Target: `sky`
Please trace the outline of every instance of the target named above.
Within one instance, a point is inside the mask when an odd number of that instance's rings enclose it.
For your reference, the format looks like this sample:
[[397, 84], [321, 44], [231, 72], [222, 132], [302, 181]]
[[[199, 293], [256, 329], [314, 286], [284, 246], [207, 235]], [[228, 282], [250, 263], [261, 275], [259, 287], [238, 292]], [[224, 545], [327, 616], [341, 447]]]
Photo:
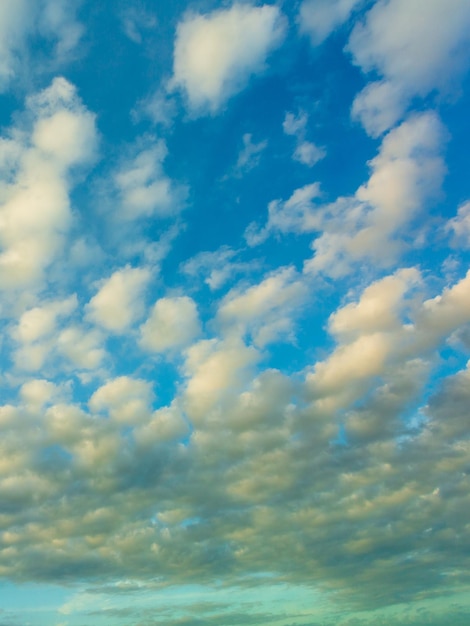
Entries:
[[470, 2], [463, 0], [1, 0], [0, 15], [0, 626], [463, 626], [470, 623], [470, 427], [470, 196], [468, 147], [470, 140]]

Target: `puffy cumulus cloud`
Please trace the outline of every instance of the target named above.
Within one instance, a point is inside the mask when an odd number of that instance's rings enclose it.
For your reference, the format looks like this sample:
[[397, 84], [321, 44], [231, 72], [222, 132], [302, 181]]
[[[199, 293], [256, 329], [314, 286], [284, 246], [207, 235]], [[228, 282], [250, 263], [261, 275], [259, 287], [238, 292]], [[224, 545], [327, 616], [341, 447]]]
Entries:
[[257, 7], [236, 3], [228, 9], [222, 9], [206, 15], [189, 14], [178, 24], [174, 52], [173, 76], [169, 88], [182, 88], [186, 94], [190, 108], [195, 111], [207, 109], [214, 113], [221, 107], [228, 98], [241, 90], [245, 85], [251, 75], [259, 73], [264, 69], [268, 54], [282, 42], [285, 32], [285, 20], [277, 6], [269, 5]]
[[12, 359], [17, 369], [28, 371], [37, 371], [43, 366], [46, 360], [55, 347], [55, 333], [57, 329], [57, 320], [71, 315], [77, 307], [77, 299], [75, 295], [64, 300], [45, 303], [27, 310], [21, 315], [17, 324], [12, 330], [12, 337], [17, 344], [12, 353]]
[[34, 119], [32, 129], [21, 132], [17, 129], [12, 129], [3, 152], [9, 166], [0, 182], [0, 243], [1, 247], [0, 260], [1, 274], [0, 289], [16, 289], [40, 283], [44, 277], [44, 272], [61, 250], [71, 222], [71, 214], [69, 197], [74, 169], [89, 163], [94, 159], [97, 139], [94, 116], [83, 107], [72, 84], [62, 78], [56, 78], [50, 87], [30, 98], [27, 103], [27, 114]]
[[233, 395], [249, 381], [250, 371], [259, 359], [259, 354], [254, 348], [248, 347], [240, 340], [236, 338], [230, 338], [226, 340], [213, 339], [200, 341], [188, 348], [183, 371], [188, 380], [185, 387], [184, 396], [184, 407], [191, 419], [196, 422], [207, 417], [210, 409], [220, 401]]
[[304, 0], [300, 6], [298, 21], [301, 32], [309, 35], [313, 45], [319, 45], [335, 30], [347, 21], [354, 9], [365, 3], [364, 0]]
[[186, 296], [168, 297], [159, 299], [154, 305], [149, 318], [140, 328], [140, 345], [143, 349], [155, 352], [161, 352], [186, 346], [200, 333], [201, 329], [196, 304], [190, 297]]
[[76, 19], [77, 1], [61, 0], [5, 0], [0, 4], [0, 91], [5, 91], [14, 79], [22, 75], [24, 68], [24, 59], [27, 55], [28, 45], [28, 38], [34, 36], [43, 36], [53, 47], [47, 62], [56, 64], [64, 60], [76, 47], [82, 35], [83, 28]]
[[127, 266], [122, 269], [116, 271], [107, 279], [103, 281], [99, 290], [86, 306], [88, 318], [106, 330], [117, 333], [122, 333], [142, 316], [144, 311], [144, 293], [151, 276], [150, 270], [146, 268], [134, 268]]
[[77, 299], [74, 295], [64, 300], [46, 302], [27, 310], [21, 315], [17, 324], [13, 327], [11, 335], [15, 342], [11, 355], [16, 369], [25, 372], [36, 372], [46, 365], [51, 373], [63, 370], [68, 372], [73, 369], [84, 370], [94, 370], [99, 367], [105, 356], [106, 352], [103, 346], [104, 338], [101, 332], [84, 328], [69, 319], [77, 310]]
[[145, 141], [143, 146], [139, 141], [132, 151], [134, 153], [124, 160], [113, 177], [113, 183], [118, 193], [118, 208], [115, 215], [118, 219], [129, 221], [153, 216], [162, 217], [174, 216], [183, 208], [186, 195], [186, 188], [173, 182], [163, 171], [163, 163], [167, 155], [166, 143], [162, 140]]
[[243, 290], [235, 288], [226, 295], [220, 304], [217, 315], [218, 320], [226, 333], [244, 334], [250, 332], [256, 345], [261, 347], [282, 337], [293, 338], [293, 322], [292, 318], [299, 310], [300, 305], [306, 300], [308, 290], [301, 278], [297, 276], [293, 267], [287, 267], [273, 273], [258, 284]]
[[137, 444], [143, 448], [152, 447], [159, 443], [164, 443], [181, 439], [187, 435], [189, 431], [189, 425], [180, 408], [174, 403], [168, 407], [164, 407], [155, 411], [149, 420], [134, 430], [134, 434]]
[[417, 363], [416, 359], [428, 360], [446, 338], [470, 321], [470, 299], [468, 295], [470, 273], [436, 297], [421, 302], [407, 297], [407, 293], [422, 280], [416, 269], [410, 268], [399, 271], [372, 284], [366, 289], [357, 303], [349, 303], [330, 316], [329, 327], [338, 340], [338, 346], [326, 360], [317, 362], [307, 377], [307, 384], [320, 406], [329, 410], [343, 408], [355, 401], [374, 385], [376, 378], [384, 376], [389, 369]]
[[422, 306], [416, 313], [416, 333], [418, 346], [422, 349], [432, 348], [446, 336], [468, 323], [470, 316], [470, 297], [469, 293], [470, 283], [470, 270], [465, 277], [446, 289], [439, 295], [424, 302]]
[[398, 314], [402, 306], [405, 293], [414, 285], [420, 283], [421, 279], [419, 272], [415, 268], [401, 269], [394, 274], [373, 283], [365, 289], [358, 302], [348, 304], [330, 316], [329, 329], [336, 336], [341, 338], [379, 331], [396, 329], [401, 323]]
[[356, 25], [352, 33], [348, 46], [354, 61], [365, 72], [375, 72], [382, 76], [380, 80], [370, 83], [355, 99], [352, 110], [353, 116], [361, 121], [370, 135], [377, 136], [395, 124], [403, 116], [414, 96], [423, 97], [436, 90], [444, 92], [455, 87], [467, 68], [470, 60], [469, 48], [470, 8], [466, 0], [453, 0], [448, 7], [438, 0], [421, 0], [411, 3], [404, 0], [379, 0], [367, 14], [363, 22]]
[[248, 245], [258, 245], [273, 233], [304, 233], [315, 232], [320, 234], [312, 241], [313, 258], [305, 262], [304, 268], [306, 272], [321, 273], [335, 277], [350, 273], [354, 264], [366, 258], [381, 266], [389, 266], [397, 260], [407, 244], [403, 237], [415, 226], [415, 219], [424, 211], [426, 204], [438, 196], [446, 170], [441, 154], [447, 135], [438, 117], [432, 111], [411, 116], [399, 126], [393, 129], [384, 137], [378, 155], [370, 161], [371, 174], [369, 180], [358, 188], [353, 197], [341, 197], [329, 205], [320, 204], [320, 187], [318, 183], [307, 185], [295, 191], [287, 201], [272, 201], [268, 207], [268, 219], [266, 225], [261, 228], [253, 222], [246, 231], [245, 235]]
[[61, 331], [55, 340], [54, 344], [59, 354], [67, 359], [69, 363], [69, 369], [88, 370], [95, 370], [100, 366], [107, 353], [103, 347], [104, 339], [103, 335], [99, 331], [86, 329], [78, 325], [73, 325], [67, 327]]
[[152, 385], [148, 382], [144, 380], [131, 378], [127, 376], [121, 376], [106, 383], [94, 392], [89, 401], [90, 408], [94, 411], [106, 411], [112, 419], [122, 424], [137, 424], [147, 419], [151, 411], [150, 407], [153, 399]]
[[78, 303], [75, 295], [64, 300], [48, 302], [27, 310], [21, 316], [17, 325], [13, 331], [13, 335], [16, 340], [21, 343], [31, 343], [50, 335], [56, 330], [56, 318], [70, 315], [76, 308]]
[[20, 395], [26, 405], [35, 408], [40, 408], [47, 404], [52, 403], [57, 397], [60, 391], [54, 383], [44, 379], [34, 379], [28, 381], [21, 386]]
[[465, 202], [459, 207], [457, 215], [448, 222], [446, 226], [446, 230], [452, 232], [454, 239], [453, 244], [458, 247], [469, 248], [470, 246], [470, 202]]
[[363, 395], [389, 368], [393, 369], [393, 364], [400, 358], [402, 367], [407, 359], [417, 358], [421, 353], [413, 327], [406, 324], [406, 312], [410, 313], [411, 307], [407, 297], [408, 293], [420, 280], [420, 274], [414, 267], [401, 270], [374, 283], [364, 290], [358, 302], [347, 304], [331, 315], [329, 319], [329, 329], [338, 341], [338, 345], [326, 360], [317, 362], [312, 370], [307, 376], [307, 385], [321, 407], [330, 411], [345, 408]]

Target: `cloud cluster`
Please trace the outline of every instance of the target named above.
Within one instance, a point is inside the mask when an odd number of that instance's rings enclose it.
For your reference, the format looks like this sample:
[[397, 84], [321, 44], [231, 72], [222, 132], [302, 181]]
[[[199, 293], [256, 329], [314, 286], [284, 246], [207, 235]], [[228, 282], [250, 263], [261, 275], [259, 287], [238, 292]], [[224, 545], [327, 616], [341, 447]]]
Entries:
[[183, 206], [186, 193], [184, 187], [175, 185], [163, 170], [163, 163], [167, 155], [167, 149], [164, 140], [153, 140], [148, 138], [143, 142], [137, 142], [132, 154], [122, 162], [119, 168], [114, 174], [114, 185], [116, 189], [118, 206], [116, 213], [117, 218], [126, 222], [154, 216], [161, 217], [167, 217], [177, 214]]
[[[0, 407], [2, 461], [0, 475], [4, 530], [1, 535], [0, 572], [11, 577], [47, 580], [100, 576], [105, 578], [161, 576], [174, 582], [205, 582], [223, 573], [226, 580], [242, 582], [247, 575], [266, 570], [294, 583], [326, 584], [360, 606], [402, 601], [442, 588], [442, 553], [453, 582], [468, 580], [459, 541], [466, 537], [465, 517], [466, 495], [468, 367], [450, 375], [423, 406], [419, 404], [438, 348], [461, 325], [470, 322], [469, 275], [432, 298], [423, 296], [419, 271], [409, 267], [373, 283], [354, 301], [342, 306], [330, 317], [329, 330], [338, 343], [326, 359], [317, 361], [297, 383], [277, 370], [255, 371], [261, 355], [237, 338], [197, 341], [187, 350], [184, 368], [186, 382], [171, 404], [154, 410], [154, 385], [142, 378], [123, 376], [109, 379], [93, 392], [86, 407], [72, 403], [53, 383], [37, 378], [22, 386], [18, 403]], [[282, 293], [267, 282], [255, 292], [228, 299], [221, 312], [239, 307], [253, 315]], [[343, 420], [344, 440], [337, 443], [338, 417]], [[410, 421], [410, 408], [423, 417]], [[240, 300], [250, 298], [251, 308]]]
[[269, 204], [267, 224], [261, 229], [254, 223], [249, 226], [245, 235], [249, 245], [258, 245], [273, 233], [303, 233], [316, 232], [320, 234], [312, 241], [313, 258], [305, 263], [305, 272], [320, 272], [333, 277], [348, 274], [354, 265], [364, 259], [368, 259], [382, 266], [389, 266], [398, 259], [406, 246], [405, 235], [413, 227], [416, 217], [424, 212], [426, 204], [439, 194], [445, 171], [445, 167], [441, 154], [446, 138], [446, 133], [438, 117], [432, 111], [411, 116], [399, 126], [393, 129], [384, 137], [377, 156], [369, 162], [371, 173], [369, 180], [358, 188], [354, 196], [338, 198], [335, 202], [326, 205], [319, 202], [320, 188], [318, 182], [299, 189], [285, 202], [274, 201]]
[[402, 118], [414, 97], [422, 98], [435, 91], [446, 93], [458, 85], [470, 62], [469, 46], [470, 8], [466, 0], [453, 0], [448, 6], [439, 0], [420, 0], [411, 3], [404, 0], [381, 0], [373, 5], [362, 23], [356, 24], [349, 41], [348, 48], [356, 64], [365, 72], [378, 74], [379, 79], [368, 84], [357, 96], [353, 104], [352, 113], [364, 126], [369, 134], [376, 137], [391, 127]]

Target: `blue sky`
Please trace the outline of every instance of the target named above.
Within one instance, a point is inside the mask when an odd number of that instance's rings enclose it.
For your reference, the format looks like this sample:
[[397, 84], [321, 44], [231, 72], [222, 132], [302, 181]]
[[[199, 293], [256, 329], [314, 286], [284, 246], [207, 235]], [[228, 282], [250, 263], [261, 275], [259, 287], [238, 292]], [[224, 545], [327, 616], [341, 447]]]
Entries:
[[397, 0], [199, 1], [3, 0], [0, 6], [0, 376], [0, 626], [223, 626], [272, 624], [276, 626], [460, 626], [469, 623], [468, 563], [470, 351], [470, 191], [468, 181], [470, 30], [470, 3], [466, 0]]

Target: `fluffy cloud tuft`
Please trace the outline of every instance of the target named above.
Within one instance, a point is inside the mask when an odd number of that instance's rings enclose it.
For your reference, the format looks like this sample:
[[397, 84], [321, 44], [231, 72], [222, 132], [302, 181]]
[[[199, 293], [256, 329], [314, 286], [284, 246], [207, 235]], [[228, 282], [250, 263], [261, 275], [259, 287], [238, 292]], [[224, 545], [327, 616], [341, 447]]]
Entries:
[[174, 74], [170, 84], [172, 88], [178, 87], [185, 91], [190, 108], [196, 111], [206, 109], [214, 113], [221, 107], [228, 98], [241, 90], [247, 82], [250, 76], [263, 70], [268, 54], [281, 43], [286, 30], [284, 18], [276, 6], [266, 5], [259, 7], [236, 3], [229, 9], [219, 10], [207, 15], [188, 15], [178, 24], [174, 53]]
[[107, 330], [114, 332], [122, 332], [126, 329], [143, 314], [143, 297], [145, 289], [151, 277], [150, 271], [145, 268], [134, 268], [126, 267], [113, 273], [102, 285], [98, 292], [90, 301], [87, 306], [87, 314], [90, 319]]
[[140, 344], [143, 349], [155, 352], [162, 352], [189, 344], [200, 333], [200, 324], [195, 302], [187, 296], [169, 297], [159, 299], [155, 304], [148, 320], [141, 327], [141, 333]]

